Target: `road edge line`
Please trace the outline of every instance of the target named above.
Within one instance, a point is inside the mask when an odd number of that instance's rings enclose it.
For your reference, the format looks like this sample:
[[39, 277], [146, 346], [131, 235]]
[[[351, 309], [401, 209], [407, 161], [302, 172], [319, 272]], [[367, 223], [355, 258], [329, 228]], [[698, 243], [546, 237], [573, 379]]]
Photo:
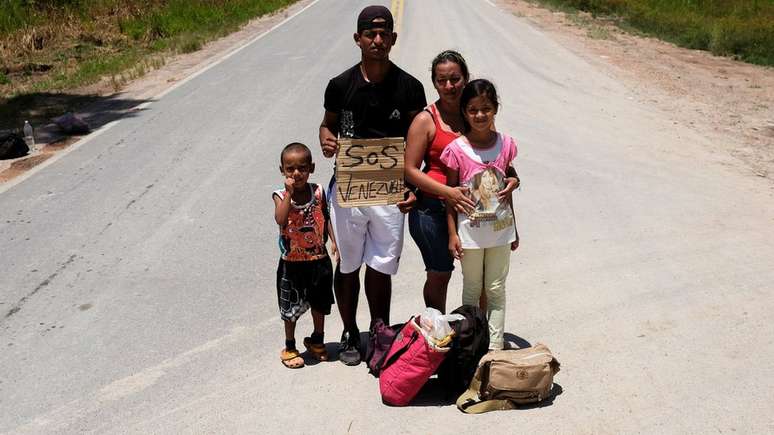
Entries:
[[146, 107], [184, 84], [195, 78], [241, 51], [292, 19], [314, 5], [321, 0], [313, 0], [312, 2], [298, 11], [259, 35], [252, 38], [252, 39], [237, 47], [212, 63], [206, 66], [171, 86], [152, 98], [151, 101], [147, 101], [136, 106], [141, 109]]
[[[313, 0], [312, 2], [264, 32], [258, 35], [241, 45], [233, 49], [221, 57], [152, 97], [149, 100], [127, 109], [128, 112], [145, 109], [146, 108], [166, 95], [212, 68], [216, 66], [259, 40], [314, 5], [321, 0]], [[0, 184], [0, 195], [36, 174], [40, 171], [104, 133], [119, 123], [121, 119], [110, 122], [106, 124], [62, 150], [56, 153], [50, 158], [6, 182]]]

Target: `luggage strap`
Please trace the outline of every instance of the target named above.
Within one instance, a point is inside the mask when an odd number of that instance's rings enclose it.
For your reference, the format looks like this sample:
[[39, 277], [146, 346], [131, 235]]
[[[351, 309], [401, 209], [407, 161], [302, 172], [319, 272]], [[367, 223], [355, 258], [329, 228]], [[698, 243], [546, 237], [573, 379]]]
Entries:
[[516, 408], [516, 404], [510, 400], [504, 399], [481, 400], [469, 399], [458, 405], [459, 409], [465, 413], [474, 414], [478, 414], [498, 410], [508, 410]]
[[392, 364], [399, 359], [402, 354], [405, 353], [418, 338], [419, 334], [415, 331], [412, 331], [412, 336], [410, 340], [388, 358], [384, 359], [387, 354], [383, 355], [383, 361], [380, 366], [380, 372], [382, 372], [388, 368]]

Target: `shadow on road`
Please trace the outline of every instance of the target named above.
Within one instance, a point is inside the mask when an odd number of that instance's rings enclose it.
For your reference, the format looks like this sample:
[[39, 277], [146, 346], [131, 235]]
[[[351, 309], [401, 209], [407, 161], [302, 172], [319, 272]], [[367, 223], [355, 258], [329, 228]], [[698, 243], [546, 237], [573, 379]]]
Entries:
[[36, 141], [43, 143], [51, 143], [62, 140], [67, 135], [61, 134], [51, 120], [68, 112], [75, 113], [88, 123], [92, 131], [114, 120], [134, 116], [137, 111], [132, 109], [148, 100], [122, 98], [120, 94], [107, 96], [44, 92], [19, 95], [8, 99], [0, 97], [0, 131], [7, 130], [21, 130], [25, 120], [29, 120], [35, 129]]
[[[425, 385], [409, 406], [442, 406], [455, 405], [458, 396], [451, 396], [441, 382], [435, 378], [431, 378]], [[554, 383], [551, 390], [549, 397], [542, 401], [537, 403], [517, 406], [516, 410], [526, 410], [545, 407], [552, 406], [555, 398], [563, 393], [563, 389], [561, 385]]]
[[141, 111], [137, 106], [150, 100], [122, 98], [120, 94], [108, 96], [56, 93], [31, 93], [17, 96], [9, 99], [0, 98], [0, 132], [14, 132], [20, 135], [25, 119], [33, 125], [37, 151], [31, 150], [25, 155], [16, 154], [0, 161], [0, 183], [13, 179], [43, 162], [61, 150], [66, 148], [83, 136], [79, 135], [68, 135], [53, 123], [52, 119], [71, 111], [87, 123], [91, 131], [95, 131], [109, 122], [135, 116]]
[[[327, 342], [325, 346], [329, 356], [328, 360], [322, 363], [338, 362], [339, 360], [338, 354], [339, 354], [338, 348], [339, 344], [338, 342]], [[309, 351], [303, 351], [301, 355], [304, 360], [306, 366], [314, 366], [322, 362], [313, 357]], [[302, 345], [300, 350], [303, 350], [303, 345]]]

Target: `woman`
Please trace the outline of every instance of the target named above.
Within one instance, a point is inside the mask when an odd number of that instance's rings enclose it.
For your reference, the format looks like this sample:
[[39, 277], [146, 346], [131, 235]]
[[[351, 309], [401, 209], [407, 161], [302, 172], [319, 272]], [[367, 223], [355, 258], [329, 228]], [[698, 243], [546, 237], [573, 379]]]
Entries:
[[[431, 79], [439, 96], [438, 100], [415, 117], [408, 131], [405, 155], [405, 175], [408, 182], [417, 187], [417, 203], [409, 214], [409, 230], [422, 255], [426, 268], [427, 276], [423, 291], [426, 306], [445, 312], [445, 307], [447, 288], [454, 266], [448, 250], [448, 236], [445, 212], [447, 203], [460, 212], [472, 212], [475, 203], [469, 197], [465, 188], [446, 186], [446, 167], [440, 160], [440, 156], [446, 146], [458, 137], [463, 130], [463, 121], [460, 109], [460, 96], [469, 79], [468, 67], [463, 57], [457, 51], [447, 50], [435, 56], [431, 66]], [[517, 178], [508, 178], [508, 194], [518, 186]]]

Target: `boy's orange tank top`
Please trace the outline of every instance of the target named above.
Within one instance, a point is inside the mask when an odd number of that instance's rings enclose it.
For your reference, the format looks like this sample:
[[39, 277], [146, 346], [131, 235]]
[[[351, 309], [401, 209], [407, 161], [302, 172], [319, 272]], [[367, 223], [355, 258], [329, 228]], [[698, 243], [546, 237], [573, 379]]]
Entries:
[[[325, 245], [327, 238], [326, 226], [327, 212], [324, 208], [323, 197], [324, 193], [321, 186], [310, 182], [309, 187], [313, 193], [309, 202], [305, 204], [297, 204], [292, 202], [287, 224], [280, 227], [279, 245], [283, 260], [292, 262], [301, 261], [309, 261], [321, 259], [327, 257], [327, 251]], [[284, 189], [272, 193], [282, 199], [286, 193]]]

